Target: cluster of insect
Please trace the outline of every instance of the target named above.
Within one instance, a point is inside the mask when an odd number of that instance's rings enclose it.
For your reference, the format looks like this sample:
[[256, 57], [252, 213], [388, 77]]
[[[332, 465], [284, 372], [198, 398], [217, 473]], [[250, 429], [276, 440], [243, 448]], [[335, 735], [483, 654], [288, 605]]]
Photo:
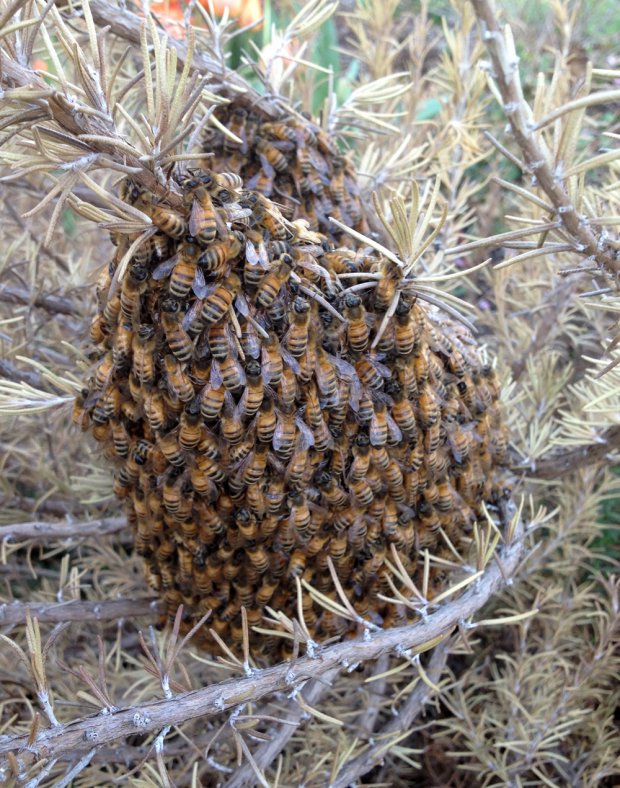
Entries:
[[[138, 553], [143, 556], [148, 581], [163, 596], [170, 617], [184, 604], [187, 626], [211, 609], [209, 624], [233, 649], [243, 640], [242, 606], [250, 626], [261, 625], [267, 606], [297, 618], [301, 612], [310, 637], [353, 636], [365, 622], [386, 626], [407, 622], [407, 607], [384, 599], [393, 595], [386, 564], [396, 551], [406, 571], [419, 582], [421, 549], [452, 559], [468, 540], [484, 504], [498, 503], [506, 441], [498, 405], [499, 387], [492, 368], [482, 363], [467, 331], [434, 310], [425, 310], [392, 262], [366, 248], [355, 251], [308, 217], [341, 207], [341, 216], [353, 224], [363, 223], [363, 212], [341, 156], [294, 119], [287, 124], [251, 124], [241, 109], [228, 119], [240, 141], [212, 137], [213, 168], [190, 170], [177, 179], [186, 210], [175, 212], [127, 179], [121, 196], [148, 215], [157, 231], [137, 247], [122, 278], [117, 270], [132, 241], [119, 234], [115, 257], [104, 269], [97, 284], [98, 312], [90, 328], [98, 364], [75, 406], [74, 421], [91, 430], [115, 468], [114, 492], [126, 502]], [[296, 578], [305, 579], [322, 594], [335, 599], [334, 572], [359, 620], [343, 619], [305, 595], [299, 611]], [[271, 657], [287, 652], [282, 638], [253, 637], [255, 654]], [[432, 570], [429, 596], [441, 589], [444, 578], [439, 569]]]

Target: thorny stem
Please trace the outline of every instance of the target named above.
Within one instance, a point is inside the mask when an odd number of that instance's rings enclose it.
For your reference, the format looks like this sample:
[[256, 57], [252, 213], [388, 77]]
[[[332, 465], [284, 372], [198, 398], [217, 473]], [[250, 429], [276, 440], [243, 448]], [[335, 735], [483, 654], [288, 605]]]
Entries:
[[25, 623], [29, 614], [31, 618], [35, 618], [41, 623], [62, 623], [72, 621], [96, 621], [113, 620], [124, 618], [146, 616], [154, 617], [160, 613], [160, 601], [156, 598], [123, 599], [98, 601], [71, 601], [56, 603], [30, 603], [14, 602], [0, 605], [0, 627]]
[[495, 79], [504, 105], [503, 109], [508, 119], [513, 136], [523, 155], [526, 165], [554, 207], [565, 229], [575, 241], [576, 250], [585, 257], [592, 257], [605, 269], [616, 275], [620, 270], [620, 261], [612, 249], [608, 248], [602, 237], [597, 237], [590, 227], [586, 217], [580, 216], [572, 202], [560, 178], [553, 171], [551, 162], [542, 140], [535, 130], [531, 109], [522, 94], [517, 58], [509, 53], [506, 39], [499, 25], [491, 0], [470, 0], [483, 29], [482, 37], [491, 57]]
[[[39, 757], [73, 759], [87, 749], [87, 744], [95, 740], [101, 745], [138, 733], [143, 734], [200, 717], [210, 717], [236, 707], [249, 697], [256, 701], [279, 690], [291, 691], [295, 686], [346, 664], [374, 659], [398, 649], [414, 649], [443, 634], [452, 631], [460, 622], [472, 616], [502, 587], [518, 566], [523, 552], [523, 528], [517, 524], [514, 541], [499, 551], [498, 562], [489, 563], [483, 575], [460, 596], [445, 604], [418, 623], [390, 629], [321, 649], [317, 655], [300, 657], [293, 665], [287, 662], [263, 670], [248, 678], [238, 678], [179, 695], [169, 700], [157, 700], [122, 709], [112, 714], [79, 719], [54, 729], [41, 731], [28, 747], [28, 735], [7, 737], [0, 741], [0, 773], [9, 774], [10, 764], [9, 753], [18, 754], [19, 768], [24, 768]], [[296, 679], [291, 684], [291, 667]]]

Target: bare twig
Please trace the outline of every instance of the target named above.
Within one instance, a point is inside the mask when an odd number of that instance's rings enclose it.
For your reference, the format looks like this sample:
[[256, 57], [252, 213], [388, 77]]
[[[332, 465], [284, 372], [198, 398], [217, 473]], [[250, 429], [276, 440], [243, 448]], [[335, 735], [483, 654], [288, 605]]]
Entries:
[[43, 294], [34, 295], [25, 289], [7, 286], [0, 287], [0, 301], [27, 305], [31, 304], [48, 312], [69, 315], [78, 315], [82, 314], [77, 304], [69, 299], [59, 296]]
[[20, 624], [26, 621], [29, 614], [31, 618], [35, 618], [41, 623], [54, 623], [74, 621], [96, 621], [113, 620], [122, 618], [146, 616], [153, 617], [159, 615], [160, 603], [157, 598], [139, 598], [137, 599], [127, 599], [107, 600], [98, 602], [86, 601], [71, 601], [56, 603], [30, 603], [16, 602], [0, 605], [0, 626]]
[[604, 268], [614, 273], [620, 272], [620, 262], [613, 250], [607, 247], [602, 237], [597, 236], [590, 226], [586, 217], [580, 215], [573, 204], [570, 196], [562, 181], [553, 170], [553, 166], [540, 135], [535, 130], [532, 112], [522, 93], [517, 59], [513, 53], [506, 36], [501, 29], [490, 0], [470, 0], [483, 29], [483, 40], [489, 52], [497, 85], [514, 139], [521, 150], [527, 168], [536, 178], [538, 184], [545, 193], [554, 207], [564, 227], [575, 243], [575, 251], [586, 257], [592, 257]]
[[[382, 654], [404, 649], [415, 649], [450, 631], [462, 620], [466, 620], [482, 607], [505, 582], [518, 565], [523, 551], [522, 528], [517, 526], [515, 540], [499, 552], [498, 561], [489, 564], [482, 576], [463, 593], [427, 616], [425, 620], [408, 626], [395, 628], [321, 649], [316, 655], [300, 657], [295, 663], [286, 662], [259, 672], [247, 678], [235, 679], [176, 696], [170, 699], [152, 701], [120, 710], [110, 715], [80, 719], [54, 729], [40, 731], [31, 743], [27, 735], [8, 737], [0, 742], [0, 769], [10, 770], [10, 755], [18, 754], [24, 767], [41, 757], [69, 760], [88, 750], [94, 739], [101, 745], [137, 733], [143, 734], [199, 717], [215, 715], [237, 706], [249, 697], [256, 701], [277, 691], [290, 690], [309, 679], [318, 677], [343, 665], [377, 658]], [[65, 612], [62, 620], [68, 620]]]
[[30, 540], [38, 542], [48, 542], [55, 539], [72, 538], [79, 539], [90, 536], [100, 537], [116, 533], [127, 527], [126, 517], [112, 517], [85, 521], [69, 522], [53, 522], [36, 521], [0, 526], [0, 541], [9, 540], [13, 541]]

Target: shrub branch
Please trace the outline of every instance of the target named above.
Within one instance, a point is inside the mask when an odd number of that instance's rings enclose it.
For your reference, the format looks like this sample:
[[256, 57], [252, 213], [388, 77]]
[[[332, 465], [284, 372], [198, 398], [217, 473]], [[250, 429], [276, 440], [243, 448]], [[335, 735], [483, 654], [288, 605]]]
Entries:
[[[383, 631], [321, 649], [313, 656], [307, 656], [256, 672], [249, 677], [230, 680], [194, 691], [122, 709], [111, 714], [82, 718], [56, 728], [40, 731], [32, 741], [25, 735], [8, 737], [0, 742], [0, 769], [10, 770], [10, 763], [17, 757], [21, 769], [41, 758], [70, 760], [90, 750], [94, 741], [100, 746], [137, 733], [145, 734], [200, 717], [214, 716], [251, 700], [255, 702], [272, 693], [285, 690], [290, 691], [309, 679], [318, 678], [342, 666], [378, 658], [385, 653], [402, 653], [403, 648], [415, 650], [437, 637], [450, 632], [461, 622], [470, 618], [503, 586], [519, 565], [523, 551], [522, 527], [517, 525], [513, 542], [498, 551], [497, 561], [488, 563], [485, 571], [460, 597], [456, 597], [418, 623]], [[63, 620], [67, 621], [67, 613], [63, 612]]]
[[483, 29], [482, 37], [491, 58], [493, 69], [493, 76], [503, 103], [503, 108], [515, 140], [521, 151], [527, 170], [533, 175], [555, 209], [565, 229], [574, 242], [576, 252], [596, 260], [601, 267], [614, 274], [620, 272], [620, 263], [613, 249], [607, 246], [603, 237], [596, 234], [590, 226], [587, 217], [578, 213], [561, 179], [553, 170], [551, 155], [537, 130], [531, 109], [523, 96], [518, 65], [518, 61], [509, 28], [502, 32], [491, 0], [470, 0]]

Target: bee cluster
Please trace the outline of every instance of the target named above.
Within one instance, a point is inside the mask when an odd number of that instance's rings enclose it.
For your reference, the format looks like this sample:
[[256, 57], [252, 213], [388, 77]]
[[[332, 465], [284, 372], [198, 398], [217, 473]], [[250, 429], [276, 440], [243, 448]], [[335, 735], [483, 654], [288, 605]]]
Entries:
[[253, 113], [233, 102], [220, 108], [217, 115], [220, 124], [234, 134], [238, 141], [232, 139], [214, 125], [205, 132], [204, 145], [213, 155], [204, 161], [204, 166], [222, 172], [231, 172], [241, 176], [247, 189], [254, 190], [275, 201], [284, 215], [293, 220], [304, 219], [311, 231], [318, 231], [342, 245], [352, 245], [351, 237], [342, 232], [329, 220], [329, 216], [365, 235], [369, 230], [354, 168], [348, 157], [340, 154], [323, 129], [312, 124], [302, 116], [290, 116], [278, 121], [268, 121], [257, 112]]
[[[115, 257], [104, 269], [97, 286], [99, 310], [91, 325], [91, 340], [98, 347], [99, 363], [75, 405], [74, 420], [92, 432], [115, 469], [114, 492], [125, 501], [138, 552], [144, 559], [148, 581], [164, 597], [170, 617], [183, 602], [187, 625], [212, 609], [209, 625], [235, 649], [243, 637], [241, 608], [245, 606], [249, 626], [260, 625], [267, 606], [297, 617], [296, 577], [304, 579], [320, 592], [335, 599], [333, 570], [359, 618], [387, 626], [407, 622], [407, 608], [383, 598], [392, 595], [385, 563], [395, 548], [406, 571], [419, 580], [418, 552], [424, 548], [448, 557], [466, 541], [485, 503], [498, 503], [506, 441], [498, 404], [499, 388], [493, 370], [482, 363], [467, 331], [433, 310], [425, 310], [389, 260], [373, 253], [336, 247], [321, 218], [307, 226], [309, 197], [342, 206], [351, 222], [358, 196], [340, 197], [333, 185], [300, 186], [309, 173], [300, 161], [297, 173], [268, 187], [279, 198], [290, 186], [292, 213], [289, 221], [264, 192], [262, 179], [285, 168], [267, 146], [265, 136], [297, 146], [302, 134], [292, 123], [293, 134], [263, 124], [251, 150], [231, 147], [226, 137], [215, 153], [232, 167], [230, 171], [194, 170], [180, 182], [186, 212], [174, 212], [128, 180], [121, 196], [150, 216], [156, 231], [136, 249], [122, 278], [117, 269], [131, 242], [119, 235]], [[303, 616], [311, 638], [354, 635], [359, 625], [319, 606], [304, 594]], [[280, 639], [263, 637], [254, 653], [272, 656], [283, 648]], [[434, 569], [429, 596], [442, 587], [443, 577]], [[242, 139], [250, 134], [232, 123], [228, 124]]]

